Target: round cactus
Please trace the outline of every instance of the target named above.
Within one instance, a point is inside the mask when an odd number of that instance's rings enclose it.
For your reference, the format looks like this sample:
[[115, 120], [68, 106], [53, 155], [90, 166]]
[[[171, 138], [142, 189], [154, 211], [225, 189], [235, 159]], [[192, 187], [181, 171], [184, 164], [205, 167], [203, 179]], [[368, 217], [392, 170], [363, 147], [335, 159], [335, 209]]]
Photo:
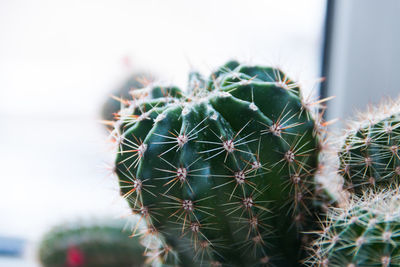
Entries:
[[320, 120], [313, 117], [313, 109], [320, 102], [310, 103], [302, 98], [299, 86], [278, 69], [258, 66], [247, 66], [231, 61], [213, 73], [207, 82], [197, 73], [190, 73], [188, 93], [184, 94], [178, 88], [157, 86], [135, 91], [136, 98], [119, 114], [120, 119], [115, 126], [114, 135], [118, 148], [115, 169], [120, 181], [121, 193], [129, 202], [134, 212], [140, 214], [146, 221], [152, 234], [159, 235], [164, 245], [159, 251], [165, 255], [165, 264], [184, 266], [210, 265], [221, 266], [297, 266], [301, 251], [301, 232], [317, 211], [314, 205], [315, 187], [314, 175], [318, 166]]
[[399, 153], [400, 139], [400, 104], [384, 105], [384, 108], [373, 108], [368, 115], [351, 127], [347, 134], [339, 155], [341, 165], [340, 170], [341, 175], [345, 178], [345, 187], [349, 188], [354, 191], [356, 195], [362, 195], [366, 188], [384, 188], [389, 184], [399, 184], [400, 172], [400, 157]]
[[145, 258], [144, 253], [145, 249], [140, 243], [138, 237], [130, 238], [128, 233], [123, 231], [123, 224], [120, 222], [112, 222], [108, 221], [103, 223], [74, 223], [61, 225], [54, 228], [44, 236], [39, 249], [39, 257], [41, 262], [44, 267], [134, 267], [145, 266]]
[[400, 266], [400, 196], [398, 190], [393, 191], [386, 191], [378, 193], [366, 193], [361, 197], [355, 197], [350, 201], [346, 207], [331, 209], [327, 217], [324, 228], [315, 244], [315, 256], [308, 262], [311, 266], [334, 267], [366, 267], [379, 266], [383, 267], [396, 266]]

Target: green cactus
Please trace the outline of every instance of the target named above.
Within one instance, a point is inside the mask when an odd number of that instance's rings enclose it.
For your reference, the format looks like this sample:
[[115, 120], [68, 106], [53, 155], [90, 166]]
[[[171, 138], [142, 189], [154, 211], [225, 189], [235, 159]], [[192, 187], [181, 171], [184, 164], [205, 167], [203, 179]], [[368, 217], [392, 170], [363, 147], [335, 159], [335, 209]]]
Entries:
[[39, 257], [43, 267], [49, 267], [136, 267], [145, 266], [145, 247], [140, 244], [139, 237], [130, 238], [128, 233], [123, 231], [123, 225], [121, 221], [104, 221], [93, 223], [73, 223], [60, 225], [54, 228], [44, 236], [39, 249]]
[[331, 209], [324, 224], [324, 230], [320, 233], [320, 237], [315, 243], [314, 249], [315, 253], [314, 257], [308, 261], [310, 266], [335, 267], [369, 267], [376, 266], [387, 267], [400, 266], [400, 196], [398, 190], [388, 190], [378, 193], [369, 192], [360, 197], [354, 196], [344, 208], [335, 208]]
[[359, 122], [352, 126], [345, 137], [345, 140], [339, 153], [340, 165], [340, 174], [345, 178], [345, 187], [351, 189], [357, 195], [362, 195], [366, 188], [384, 188], [390, 184], [399, 184], [400, 170], [400, 157], [399, 153], [400, 137], [400, 104], [392, 104], [373, 109], [363, 118]]
[[120, 181], [121, 193], [129, 202], [134, 212], [140, 214], [146, 221], [152, 234], [159, 236], [163, 244], [157, 253], [165, 258], [164, 265], [195, 266], [203, 265], [222, 266], [298, 266], [298, 260], [301, 255], [301, 232], [312, 219], [316, 209], [314, 205], [315, 189], [314, 175], [317, 169], [320, 146], [320, 119], [313, 116], [317, 103], [306, 102], [301, 95], [299, 86], [278, 69], [258, 66], [247, 66], [231, 61], [213, 73], [207, 82], [197, 73], [191, 73], [188, 92], [184, 95], [177, 87], [157, 87], [135, 91], [138, 99], [120, 113], [120, 119], [115, 125], [114, 135], [118, 148], [115, 169]]

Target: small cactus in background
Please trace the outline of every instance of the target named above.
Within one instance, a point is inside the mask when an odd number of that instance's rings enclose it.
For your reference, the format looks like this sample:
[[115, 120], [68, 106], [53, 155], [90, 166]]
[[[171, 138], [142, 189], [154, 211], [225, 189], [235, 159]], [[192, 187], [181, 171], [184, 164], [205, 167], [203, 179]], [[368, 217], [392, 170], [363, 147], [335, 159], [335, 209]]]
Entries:
[[386, 190], [379, 193], [366, 193], [361, 197], [354, 196], [344, 208], [332, 208], [328, 214], [323, 230], [313, 249], [315, 252], [314, 257], [307, 262], [310, 266], [333, 267], [367, 267], [378, 266], [385, 267], [400, 266], [400, 196], [398, 190], [391, 191]]
[[340, 174], [345, 178], [345, 188], [349, 189], [359, 196], [368, 188], [374, 188], [381, 189], [390, 184], [399, 184], [400, 172], [400, 152], [399, 148], [400, 144], [400, 103], [390, 103], [378, 108], [373, 108], [357, 122], [350, 129], [346, 135], [344, 143], [339, 153], [340, 165]]
[[123, 231], [123, 225], [120, 221], [116, 222], [106, 221], [108, 222], [84, 223], [73, 223], [61, 225], [54, 228], [44, 236], [39, 249], [39, 256], [42, 266], [47, 267], [136, 267], [145, 266], [145, 257], [144, 255], [145, 249], [140, 243], [138, 237], [129, 238], [129, 233]]
[[258, 66], [243, 66], [233, 60], [213, 73], [207, 82], [197, 73], [191, 73], [188, 92], [184, 95], [177, 87], [163, 87], [157, 86], [135, 91], [136, 98], [120, 111], [113, 135], [118, 147], [115, 169], [120, 181], [121, 193], [129, 202], [134, 212], [140, 214], [148, 226], [148, 233], [159, 238], [163, 243], [154, 254], [164, 259], [163, 264], [173, 266], [298, 266], [301, 255], [301, 233], [312, 220], [317, 209], [314, 204], [316, 186], [314, 175], [317, 169], [322, 127], [320, 117], [313, 116], [320, 102], [311, 103], [303, 99], [299, 86], [278, 69]]

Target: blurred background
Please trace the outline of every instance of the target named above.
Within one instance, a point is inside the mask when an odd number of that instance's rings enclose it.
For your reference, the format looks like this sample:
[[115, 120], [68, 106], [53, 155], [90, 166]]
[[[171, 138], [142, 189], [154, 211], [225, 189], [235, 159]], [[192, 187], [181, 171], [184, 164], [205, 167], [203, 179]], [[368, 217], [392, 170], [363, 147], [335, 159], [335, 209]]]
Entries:
[[[396, 50], [400, 45], [400, 2], [395, 0], [339, 0], [335, 1], [315, 0], [248, 1], [128, 0], [0, 0], [0, 256], [0, 266], [38, 267], [36, 247], [43, 233], [55, 224], [72, 219], [105, 216], [117, 218], [130, 215], [126, 205], [119, 196], [116, 178], [112, 177], [108, 167], [112, 160], [105, 127], [100, 123], [103, 105], [117, 89], [126, 86], [126, 82], [134, 73], [146, 73], [160, 80], [185, 87], [188, 70], [197, 69], [207, 75], [215, 68], [232, 58], [249, 63], [280, 66], [295, 79], [303, 82], [305, 92], [325, 96], [336, 95], [336, 99], [331, 101], [327, 118], [348, 118], [356, 108], [362, 108], [369, 102], [376, 102], [384, 95], [396, 96], [398, 92], [396, 75], [400, 69], [400, 54]], [[318, 79], [325, 76], [327, 81], [320, 86]]]

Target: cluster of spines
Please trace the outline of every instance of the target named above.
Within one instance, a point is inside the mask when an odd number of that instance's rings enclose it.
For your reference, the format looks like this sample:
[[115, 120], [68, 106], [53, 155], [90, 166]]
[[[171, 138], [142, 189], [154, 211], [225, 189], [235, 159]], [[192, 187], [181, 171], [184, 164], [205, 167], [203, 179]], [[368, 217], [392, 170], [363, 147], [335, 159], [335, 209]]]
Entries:
[[307, 266], [335, 267], [360, 267], [379, 266], [383, 267], [396, 266], [400, 266], [400, 197], [398, 189], [388, 189], [381, 192], [377, 193], [370, 190], [360, 197], [354, 195], [351, 199], [343, 208], [331, 208], [326, 219], [323, 223], [323, 230], [318, 233], [319, 237], [315, 242], [313, 248], [314, 252], [313, 256], [306, 261]]
[[[247, 248], [262, 246], [265, 239], [259, 232], [259, 227], [267, 229], [264, 235], [272, 235], [271, 227], [263, 223], [262, 218], [273, 216], [267, 208], [267, 204], [262, 201], [257, 201], [257, 197], [264, 192], [253, 183], [250, 178], [259, 176], [273, 168], [289, 168], [290, 177], [286, 186], [290, 186], [295, 199], [289, 199], [288, 203], [292, 206], [287, 212], [294, 211], [294, 221], [296, 225], [301, 225], [304, 215], [298, 211], [308, 209], [305, 199], [314, 197], [313, 192], [313, 180], [308, 178], [316, 171], [311, 166], [307, 166], [305, 158], [311, 153], [317, 154], [319, 148], [313, 148], [305, 151], [301, 150], [309, 143], [302, 143], [304, 135], [295, 135], [289, 130], [302, 124], [291, 121], [305, 111], [309, 117], [312, 103], [301, 102], [301, 108], [299, 113], [292, 113], [284, 107], [281, 113], [271, 125], [264, 124], [264, 129], [260, 131], [259, 135], [269, 134], [278, 138], [288, 145], [287, 151], [281, 152], [281, 159], [274, 163], [260, 162], [257, 153], [245, 149], [250, 142], [260, 143], [261, 139], [251, 139], [254, 132], [239, 138], [239, 134], [253, 121], [248, 121], [239, 131], [228, 138], [219, 135], [211, 131], [219, 141], [196, 140], [197, 134], [209, 127], [203, 123], [206, 119], [218, 120], [217, 113], [207, 117], [189, 130], [177, 131], [173, 129], [169, 130], [169, 135], [154, 133], [164, 140], [157, 143], [161, 145], [171, 145], [168, 149], [159, 154], [159, 158], [166, 163], [167, 168], [157, 168], [167, 176], [156, 178], [165, 181], [164, 185], [166, 189], [161, 195], [171, 201], [165, 203], [175, 210], [170, 217], [176, 217], [182, 222], [176, 222], [178, 228], [182, 228], [182, 235], [190, 233], [197, 256], [202, 257], [206, 254], [218, 254], [212, 247], [218, 247], [218, 240], [210, 240], [202, 233], [201, 229], [212, 229], [213, 225], [203, 224], [196, 217], [194, 211], [198, 211], [204, 215], [212, 217], [212, 208], [201, 205], [201, 201], [214, 197], [214, 195], [194, 201], [189, 199], [181, 199], [168, 194], [173, 187], [185, 184], [191, 189], [188, 179], [189, 176], [196, 176], [196, 172], [203, 169], [191, 169], [191, 165], [195, 164], [197, 160], [209, 160], [220, 155], [224, 155], [221, 165], [230, 171], [231, 175], [222, 177], [231, 180], [214, 188], [235, 184], [234, 188], [228, 195], [231, 202], [226, 204], [225, 212], [229, 215], [238, 213], [237, 220], [238, 225], [247, 225], [247, 238], [239, 245]], [[146, 181], [135, 177], [131, 169], [136, 168], [139, 162], [144, 159], [148, 144], [133, 135], [128, 137], [123, 134], [123, 128], [145, 119], [156, 123], [165, 119], [165, 115], [157, 107], [170, 104], [181, 107], [181, 116], [186, 115], [188, 102], [196, 101], [200, 103], [208, 97], [205, 93], [206, 89], [199, 89], [197, 82], [192, 95], [178, 99], [172, 98], [168, 90], [162, 90], [165, 94], [149, 106], [148, 101], [143, 100], [146, 95], [141, 95], [139, 99], [134, 99], [128, 108], [128, 113], [121, 117], [114, 132], [119, 148], [119, 153], [126, 153], [131, 155], [117, 164], [124, 166], [118, 170], [122, 187], [126, 187], [124, 195], [131, 203], [133, 210], [146, 220], [152, 233], [162, 233], [162, 229], [158, 229], [153, 225], [158, 216], [157, 207], [143, 205], [142, 192], [158, 197], [153, 192], [153, 185], [146, 185]], [[187, 166], [176, 166], [162, 157], [171, 151], [178, 152], [190, 141], [216, 146], [210, 149], [199, 152], [200, 157]], [[281, 76], [281, 71], [275, 71], [273, 79], [278, 87], [298, 94], [298, 85]], [[239, 77], [241, 84], [246, 84], [256, 77], [243, 77], [229, 69], [224, 70], [234, 77]], [[225, 163], [230, 155], [235, 163], [245, 167], [237, 170], [230, 169]], [[324, 125], [318, 118], [314, 127], [314, 133], [320, 133]], [[260, 258], [260, 263], [267, 264], [270, 256], [264, 252], [264, 256]], [[253, 100], [249, 103], [248, 108], [254, 111], [259, 110]], [[160, 251], [170, 252], [174, 249], [165, 243]], [[244, 193], [243, 197], [234, 195], [236, 188]], [[230, 96], [228, 91], [216, 93], [225, 96]], [[246, 184], [252, 189], [250, 193], [243, 188]], [[218, 178], [218, 174], [209, 173], [209, 177]], [[285, 134], [291, 136], [290, 144], [285, 138]], [[316, 101], [316, 109], [324, 101]], [[216, 87], [220, 86], [217, 81], [212, 84]], [[209, 155], [204, 159], [201, 154]], [[213, 265], [218, 263], [212, 259]], [[249, 217], [243, 217], [246, 212]], [[240, 146], [246, 146], [244, 150]]]

